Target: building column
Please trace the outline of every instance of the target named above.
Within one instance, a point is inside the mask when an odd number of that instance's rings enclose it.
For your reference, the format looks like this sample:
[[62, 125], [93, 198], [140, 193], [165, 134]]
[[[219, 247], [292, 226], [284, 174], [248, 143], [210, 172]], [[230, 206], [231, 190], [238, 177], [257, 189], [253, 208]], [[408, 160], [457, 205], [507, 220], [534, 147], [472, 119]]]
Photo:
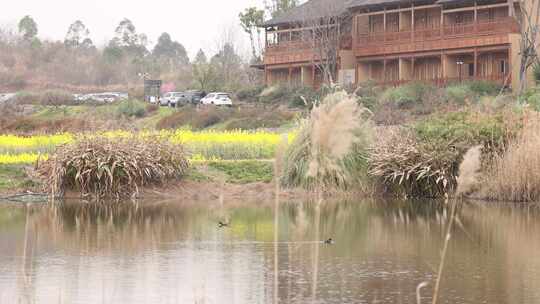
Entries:
[[316, 66], [314, 65], [312, 65], [312, 86], [315, 87], [316, 75]]
[[415, 63], [416, 59], [413, 57], [411, 60], [411, 80], [415, 80]]
[[407, 81], [412, 79], [411, 66], [412, 68], [411, 62], [410, 60], [402, 58], [399, 58], [399, 80], [402, 81]]
[[474, 73], [473, 78], [476, 79], [478, 75], [478, 52], [476, 48], [474, 50]]
[[386, 82], [387, 78], [386, 72], [387, 60], [385, 59], [383, 59], [383, 81]]
[[292, 67], [289, 67], [288, 70], [288, 77], [287, 82], [288, 80], [288, 85], [290, 86], [292, 85], [291, 80], [292, 82]]
[[413, 43], [415, 40], [415, 11], [414, 2], [412, 5], [411, 16], [412, 14], [411, 21], [411, 36]]
[[440, 59], [441, 67], [441, 72], [440, 76], [441, 78], [440, 82], [444, 84], [446, 81], [446, 66], [445, 57], [444, 53], [441, 53]]

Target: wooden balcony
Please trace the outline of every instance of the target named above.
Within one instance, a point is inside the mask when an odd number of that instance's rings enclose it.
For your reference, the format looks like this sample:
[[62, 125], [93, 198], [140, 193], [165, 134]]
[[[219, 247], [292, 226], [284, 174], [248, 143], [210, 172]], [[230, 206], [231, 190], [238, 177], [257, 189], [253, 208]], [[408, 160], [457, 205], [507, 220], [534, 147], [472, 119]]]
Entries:
[[309, 62], [313, 60], [314, 56], [313, 48], [310, 43], [303, 41], [289, 41], [285, 42], [280, 42], [279, 44], [275, 44], [267, 46], [264, 57], [264, 64], [267, 65], [285, 64], [305, 62]]
[[519, 33], [519, 26], [517, 22], [514, 18], [502, 18], [495, 21], [476, 23], [447, 25], [440, 28], [424, 29], [418, 29], [413, 31], [388, 32], [359, 35], [354, 40], [354, 45], [355, 55], [361, 57], [404, 53], [421, 52], [462, 48], [505, 44], [509, 43], [508, 33]]
[[[295, 63], [310, 62], [320, 57], [316, 50], [314, 52], [314, 47], [312, 43], [308, 41], [288, 41], [267, 46], [264, 57], [264, 65], [288, 64]], [[353, 40], [351, 35], [344, 35], [339, 39], [340, 50], [352, 50], [353, 44]]]
[[511, 74], [496, 74], [492, 75], [483, 76], [467, 77], [461, 77], [463, 78], [456, 77], [436, 78], [432, 79], [398, 80], [387, 81], [383, 80], [374, 80], [378, 85], [386, 87], [397, 87], [406, 84], [416, 82], [433, 84], [433, 85], [442, 87], [457, 83], [469, 81], [483, 81], [495, 83], [501, 86], [509, 87], [511, 80]]

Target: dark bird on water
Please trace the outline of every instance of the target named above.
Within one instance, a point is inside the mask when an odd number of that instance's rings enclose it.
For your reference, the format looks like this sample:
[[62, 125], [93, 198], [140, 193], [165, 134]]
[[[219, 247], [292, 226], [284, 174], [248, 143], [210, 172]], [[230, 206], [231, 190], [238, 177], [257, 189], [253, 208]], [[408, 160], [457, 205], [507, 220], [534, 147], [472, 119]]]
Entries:
[[329, 244], [334, 244], [334, 240], [331, 238], [327, 239], [329, 240], [324, 241], [324, 244], [331, 245]]
[[229, 227], [229, 223], [224, 223], [221, 221], [219, 221], [218, 226], [220, 228]]

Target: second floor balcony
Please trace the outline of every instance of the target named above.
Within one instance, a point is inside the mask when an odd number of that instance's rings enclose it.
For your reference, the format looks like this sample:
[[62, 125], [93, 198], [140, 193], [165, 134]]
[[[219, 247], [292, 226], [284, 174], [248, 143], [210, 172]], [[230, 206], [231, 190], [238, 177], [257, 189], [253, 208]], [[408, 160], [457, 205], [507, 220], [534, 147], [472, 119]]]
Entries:
[[[317, 60], [320, 56], [319, 47], [312, 42], [299, 40], [301, 41], [283, 41], [279, 43], [272, 44], [268, 44], [265, 51], [264, 59], [264, 63], [268, 65], [304, 62], [309, 62], [313, 60]], [[353, 38], [349, 34], [341, 36], [338, 49], [341, 50], [351, 50], [353, 46]]]
[[[353, 40], [353, 46], [356, 56], [372, 56], [402, 53], [432, 51], [470, 47], [505, 44], [509, 43], [509, 33], [519, 33], [519, 25], [516, 19], [513, 17], [504, 16], [485, 20], [468, 20], [465, 18], [458, 22], [442, 22], [438, 20], [429, 23], [428, 25], [412, 26], [414, 29], [399, 29], [399, 26], [391, 27], [381, 30], [370, 25], [371, 30], [364, 33], [355, 33]], [[449, 21], [454, 20], [454, 18], [445, 18]], [[439, 11], [438, 18], [441, 18]]]

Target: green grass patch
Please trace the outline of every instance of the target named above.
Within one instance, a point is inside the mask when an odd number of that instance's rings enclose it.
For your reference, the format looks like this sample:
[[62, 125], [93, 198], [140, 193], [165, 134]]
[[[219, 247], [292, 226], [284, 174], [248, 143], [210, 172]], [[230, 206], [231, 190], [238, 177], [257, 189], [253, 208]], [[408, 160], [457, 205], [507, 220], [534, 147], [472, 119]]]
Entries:
[[25, 172], [24, 166], [20, 165], [0, 165], [0, 191], [11, 190], [19, 188], [32, 188], [38, 185], [30, 179]]
[[270, 182], [273, 178], [273, 163], [268, 161], [213, 161], [207, 163], [207, 166], [224, 174], [227, 182], [237, 184], [245, 184], [259, 182]]

